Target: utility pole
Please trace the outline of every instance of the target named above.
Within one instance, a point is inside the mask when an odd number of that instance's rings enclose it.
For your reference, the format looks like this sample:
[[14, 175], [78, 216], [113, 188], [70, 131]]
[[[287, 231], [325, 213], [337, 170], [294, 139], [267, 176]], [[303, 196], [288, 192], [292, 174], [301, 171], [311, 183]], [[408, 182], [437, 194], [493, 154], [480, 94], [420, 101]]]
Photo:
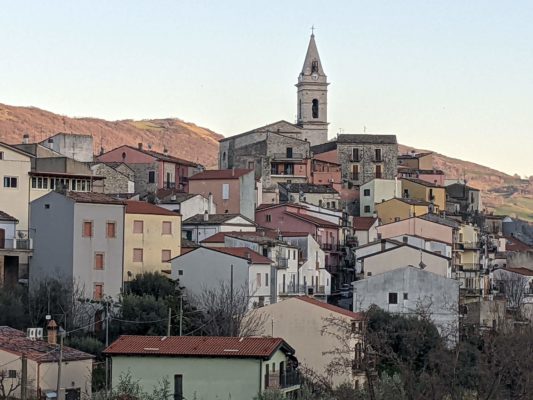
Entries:
[[183, 334], [183, 294], [182, 292], [180, 295], [180, 301], [179, 320], [179, 336], [182, 336]]
[[230, 336], [236, 336], [234, 335], [233, 324], [233, 288], [234, 284], [233, 279], [234, 271], [233, 273], [234, 268], [233, 264], [231, 264], [230, 271], [230, 318], [229, 322], [230, 326]]
[[168, 315], [167, 332], [167, 336], [171, 336], [171, 309], [169, 306], [168, 311]]
[[62, 365], [63, 353], [63, 349], [64, 331], [60, 326], [58, 330], [60, 342], [59, 349], [58, 370], [57, 378], [56, 399], [60, 400], [61, 381]]
[[27, 359], [25, 355], [22, 355], [21, 364], [22, 362], [21, 381], [21, 400], [27, 400]]

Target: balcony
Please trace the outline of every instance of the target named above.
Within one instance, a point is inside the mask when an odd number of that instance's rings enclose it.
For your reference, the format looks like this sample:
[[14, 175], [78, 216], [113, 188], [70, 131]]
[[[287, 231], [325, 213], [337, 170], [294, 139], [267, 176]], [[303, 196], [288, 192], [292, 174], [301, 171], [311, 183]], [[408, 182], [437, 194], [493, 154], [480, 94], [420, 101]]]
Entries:
[[352, 156], [350, 158], [350, 162], [354, 162], [358, 163], [361, 162], [361, 157], [359, 156], [356, 157]]
[[31, 238], [29, 238], [28, 231], [17, 231], [15, 236], [3, 238], [0, 238], [0, 249], [15, 250], [28, 251], [33, 249], [33, 242]]
[[272, 159], [277, 161], [296, 160], [303, 160], [304, 158], [304, 154], [302, 153], [294, 153], [290, 154], [284, 153], [275, 153], [272, 155]]
[[357, 181], [360, 179], [360, 174], [358, 173], [350, 173], [350, 180]]
[[375, 174], [375, 178], [378, 179], [382, 179], [383, 174], [380, 172], [376, 172]]
[[328, 252], [339, 252], [341, 251], [343, 246], [337, 243], [338, 244], [328, 243], [320, 243], [320, 248], [325, 251]]
[[284, 269], [288, 268], [288, 258], [280, 257], [278, 257], [277, 260], [277, 266], [278, 268], [282, 268]]
[[265, 374], [265, 389], [287, 389], [295, 387], [295, 389], [300, 386], [301, 382], [299, 371], [295, 370], [287, 370], [281, 373], [273, 373]]

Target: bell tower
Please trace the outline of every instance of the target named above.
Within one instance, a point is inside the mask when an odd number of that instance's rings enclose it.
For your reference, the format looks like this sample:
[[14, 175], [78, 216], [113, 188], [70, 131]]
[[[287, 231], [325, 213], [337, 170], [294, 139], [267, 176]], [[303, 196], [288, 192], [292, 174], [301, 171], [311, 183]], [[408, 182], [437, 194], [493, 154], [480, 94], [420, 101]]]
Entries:
[[312, 33], [310, 39], [302, 70], [298, 78], [297, 89], [297, 124], [303, 129], [302, 140], [306, 140], [310, 142], [312, 146], [327, 142], [328, 125], [327, 118], [327, 96], [328, 86], [327, 77], [323, 69], [317, 48], [314, 33]]

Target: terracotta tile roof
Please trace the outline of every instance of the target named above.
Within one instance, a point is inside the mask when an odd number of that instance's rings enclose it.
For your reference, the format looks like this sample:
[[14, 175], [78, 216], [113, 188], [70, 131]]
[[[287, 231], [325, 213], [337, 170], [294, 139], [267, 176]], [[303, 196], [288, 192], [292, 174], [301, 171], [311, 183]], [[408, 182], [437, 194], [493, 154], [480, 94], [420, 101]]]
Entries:
[[128, 200], [126, 203], [126, 214], [140, 214], [163, 215], [173, 216], [175, 217], [180, 215], [180, 214], [147, 202], [139, 201]]
[[175, 336], [166, 337], [156, 336], [132, 336], [126, 335], [120, 337], [105, 350], [103, 354], [112, 355], [168, 356], [184, 356], [236, 358], [270, 358], [280, 347], [284, 347], [288, 353], [294, 353], [293, 349], [280, 338], [252, 337], [215, 337]]
[[183, 239], [182, 237], [181, 242], [181, 247], [184, 248], [194, 248], [201, 247], [193, 241], [187, 239]]
[[363, 319], [365, 314], [361, 313], [356, 313], [346, 309], [326, 303], [320, 301], [310, 297], [306, 296], [295, 296], [294, 298], [314, 305], [328, 310], [334, 313], [341, 314], [349, 317], [355, 319]]
[[224, 170], [207, 170], [194, 175], [188, 178], [191, 180], [207, 180], [228, 179], [236, 179], [249, 173], [254, 171], [250, 169], [226, 169]]
[[273, 204], [263, 203], [256, 207], [256, 211], [259, 211], [272, 208], [285, 207], [298, 208], [302, 209], [306, 209], [308, 208], [300, 204], [294, 203], [281, 203]]
[[377, 218], [371, 217], [354, 217], [353, 220], [353, 225], [355, 230], [367, 230], [371, 228], [374, 224], [376, 222]]
[[411, 154], [413, 153], [406, 154], [402, 154], [398, 155], [398, 159], [416, 159], [429, 155], [434, 154], [431, 152], [421, 152], [423, 153], [419, 153]]
[[339, 228], [339, 226], [338, 225], [326, 220], [305, 214], [294, 213], [289, 211], [285, 211], [284, 214], [303, 220], [317, 226], [325, 227], [330, 228]]
[[506, 240], [506, 251], [521, 252], [525, 252], [533, 250], [533, 248], [528, 245], [525, 243], [514, 237], [510, 237], [504, 236]]
[[[57, 362], [59, 357], [58, 346], [49, 344], [46, 340], [32, 340], [28, 338], [24, 332], [7, 326], [0, 326], [0, 349], [20, 356], [25, 355], [28, 359], [40, 362]], [[91, 355], [64, 345], [63, 350], [63, 361], [85, 360], [95, 358]]]
[[200, 243], [224, 243], [225, 241], [225, 237], [227, 233], [228, 232], [219, 232], [201, 241]]
[[[146, 149], [140, 149], [137, 147], [126, 145], [123, 145], [137, 151], [151, 156], [159, 160], [169, 162], [178, 163], [183, 165], [194, 166], [198, 166], [199, 164], [186, 160], [182, 159], [166, 154]], [[122, 147], [124, 146], [120, 146], [118, 148]], [[117, 149], [113, 149], [112, 151]]]
[[156, 194], [156, 198], [162, 203], [172, 203], [179, 204], [187, 200], [196, 196], [202, 196], [198, 194], [186, 193], [178, 189], [167, 189], [163, 188], [157, 190]]
[[125, 203], [124, 201], [116, 199], [110, 196], [101, 193], [87, 192], [79, 192], [69, 191], [68, 191], [65, 196], [73, 200], [78, 203], [84, 203], [107, 204], [124, 205]]
[[5, 221], [13, 221], [18, 222], [18, 220], [10, 215], [0, 210], [0, 220]]
[[274, 263], [272, 260], [248, 248], [244, 247], [214, 247], [208, 249], [216, 251], [237, 257], [244, 259], [250, 260], [254, 264], [265, 264], [269, 265]]
[[[431, 204], [428, 202], [423, 200], [411, 198], [392, 198], [394, 199], [387, 200], [384, 202], [397, 200], [405, 203], [411, 205], [428, 206]], [[382, 203], [377, 203], [380, 204]]]
[[504, 269], [504, 270], [512, 272], [525, 276], [533, 276], [533, 270], [521, 267], [517, 268], [508, 268]]

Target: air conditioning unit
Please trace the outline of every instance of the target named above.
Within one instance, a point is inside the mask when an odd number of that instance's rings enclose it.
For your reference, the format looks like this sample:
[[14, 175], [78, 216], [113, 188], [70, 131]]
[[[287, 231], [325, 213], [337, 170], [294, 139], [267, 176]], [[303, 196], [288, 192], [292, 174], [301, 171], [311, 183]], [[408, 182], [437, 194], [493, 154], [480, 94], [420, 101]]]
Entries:
[[43, 337], [43, 328], [35, 328], [36, 330], [36, 339], [41, 339], [42, 341]]
[[43, 339], [43, 328], [28, 328], [27, 331], [27, 337], [32, 340]]

